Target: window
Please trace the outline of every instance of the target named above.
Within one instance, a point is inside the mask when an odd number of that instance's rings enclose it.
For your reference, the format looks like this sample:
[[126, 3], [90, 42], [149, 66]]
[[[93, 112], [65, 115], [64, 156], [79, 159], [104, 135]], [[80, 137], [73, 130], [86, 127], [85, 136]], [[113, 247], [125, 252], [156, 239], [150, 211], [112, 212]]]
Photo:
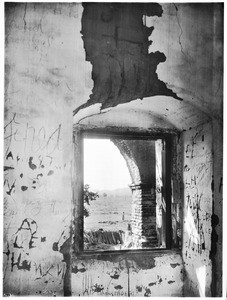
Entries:
[[148, 134], [116, 133], [99, 133], [91, 131], [81, 131], [77, 133], [78, 139], [76, 155], [78, 165], [77, 176], [81, 177], [77, 185], [77, 189], [80, 200], [76, 208], [75, 219], [79, 227], [77, 234], [77, 249], [84, 252], [99, 251], [110, 251], [144, 249], [170, 249], [172, 244], [171, 197], [171, 137], [167, 135], [163, 136], [152, 136]]

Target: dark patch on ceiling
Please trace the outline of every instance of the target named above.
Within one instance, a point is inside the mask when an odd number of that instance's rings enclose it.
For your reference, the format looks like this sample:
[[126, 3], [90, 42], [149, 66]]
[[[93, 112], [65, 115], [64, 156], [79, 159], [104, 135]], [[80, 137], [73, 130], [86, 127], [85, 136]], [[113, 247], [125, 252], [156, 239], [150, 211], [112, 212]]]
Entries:
[[163, 12], [161, 5], [154, 3], [83, 3], [82, 30], [81, 30], [87, 61], [91, 62], [92, 66], [92, 78], [94, 82], [94, 86], [89, 100], [84, 104], [74, 110], [74, 115], [81, 109], [97, 103], [101, 103], [101, 109], [115, 106], [119, 104], [146, 97], [161, 95], [170, 96], [176, 99], [181, 100], [172, 90], [168, 89], [165, 83], [158, 79], [156, 71], [159, 63], [165, 62], [166, 56], [160, 52], [149, 53], [148, 49], [152, 42], [148, 38], [153, 31], [154, 27], [149, 28], [143, 25], [143, 16], [156, 16], [161, 17]]

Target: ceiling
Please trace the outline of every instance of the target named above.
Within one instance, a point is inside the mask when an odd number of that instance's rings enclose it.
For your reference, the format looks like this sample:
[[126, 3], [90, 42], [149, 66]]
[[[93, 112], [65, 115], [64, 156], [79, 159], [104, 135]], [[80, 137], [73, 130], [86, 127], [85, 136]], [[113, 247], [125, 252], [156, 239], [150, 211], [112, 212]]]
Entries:
[[222, 89], [223, 71], [223, 40], [221, 6], [212, 4], [158, 4], [148, 3], [144, 4], [132, 3], [85, 3], [83, 10], [81, 32], [87, 61], [91, 63], [91, 78], [93, 82], [93, 88], [88, 100], [74, 108], [74, 124], [88, 124], [95, 127], [116, 126], [125, 127], [151, 128], [158, 130], [183, 131], [215, 118], [222, 123], [222, 101], [223, 93]]

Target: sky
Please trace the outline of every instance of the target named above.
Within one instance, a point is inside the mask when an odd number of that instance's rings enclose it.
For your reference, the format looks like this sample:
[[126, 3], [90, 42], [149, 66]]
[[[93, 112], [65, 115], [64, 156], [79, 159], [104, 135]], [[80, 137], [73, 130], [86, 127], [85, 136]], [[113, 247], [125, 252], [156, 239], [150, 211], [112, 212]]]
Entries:
[[90, 188], [94, 190], [112, 190], [120, 188], [128, 187], [131, 182], [130, 175], [125, 161], [123, 157], [117, 147], [108, 139], [89, 139], [85, 138], [84, 141], [84, 184], [89, 184]]

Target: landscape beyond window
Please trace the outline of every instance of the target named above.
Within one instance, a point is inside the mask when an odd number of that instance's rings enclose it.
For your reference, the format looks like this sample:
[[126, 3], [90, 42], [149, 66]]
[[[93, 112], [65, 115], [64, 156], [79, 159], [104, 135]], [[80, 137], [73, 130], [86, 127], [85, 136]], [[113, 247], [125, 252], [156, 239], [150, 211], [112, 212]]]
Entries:
[[157, 139], [159, 140], [118, 137], [111, 137], [105, 138], [87, 137], [83, 139], [84, 155], [84, 226], [83, 246], [84, 251], [101, 251], [135, 249], [143, 249], [166, 248], [166, 218], [165, 187], [165, 176], [163, 176], [163, 169], [165, 162], [163, 158], [165, 140]]

